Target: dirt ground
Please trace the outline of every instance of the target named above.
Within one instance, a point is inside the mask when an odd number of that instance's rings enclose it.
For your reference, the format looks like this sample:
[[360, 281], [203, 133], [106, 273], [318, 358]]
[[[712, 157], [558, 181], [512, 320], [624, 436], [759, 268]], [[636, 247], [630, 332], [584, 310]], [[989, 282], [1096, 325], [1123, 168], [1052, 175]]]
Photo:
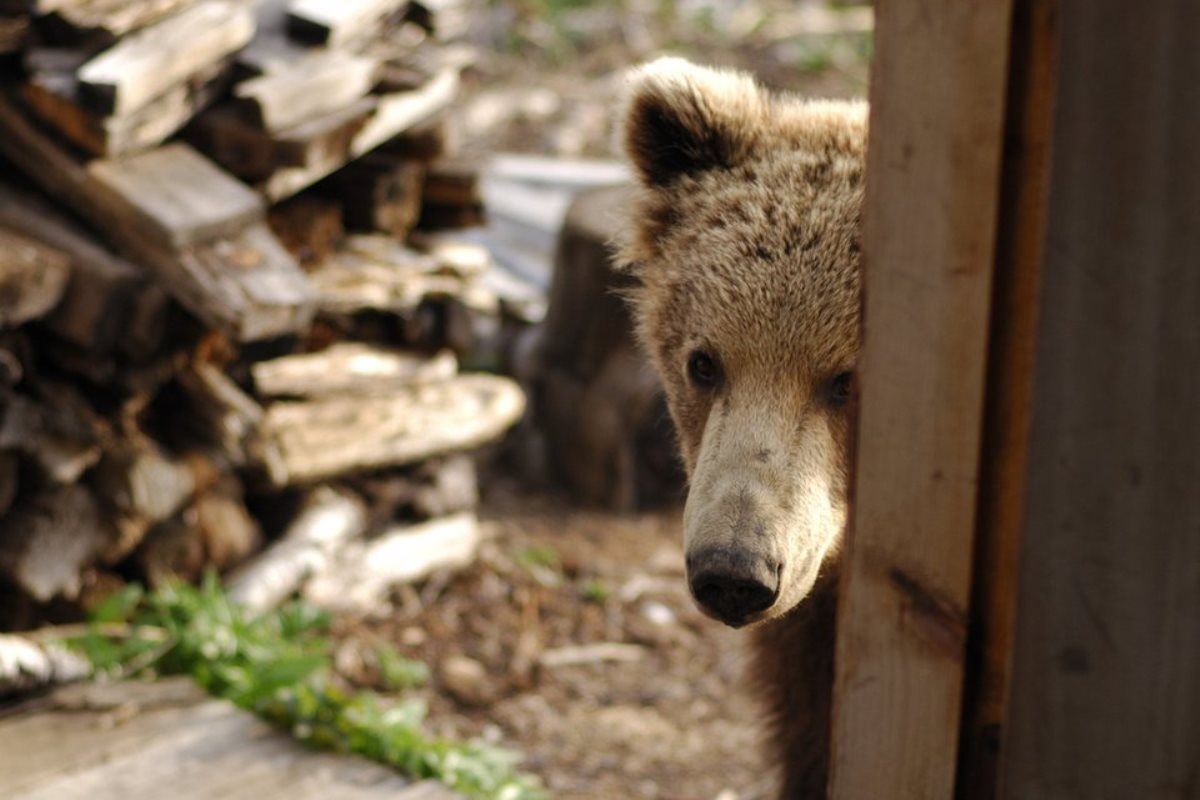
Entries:
[[481, 737], [526, 754], [525, 768], [540, 775], [556, 799], [752, 800], [766, 796], [768, 787], [760, 762], [754, 704], [741, 679], [742, 636], [701, 616], [691, 603], [684, 584], [678, 510], [626, 516], [574, 509], [560, 499], [492, 484], [481, 514], [491, 534], [479, 562], [463, 573], [435, 578], [397, 594], [395, 606], [366, 621], [342, 622], [339, 663], [360, 685], [380, 684], [370, 656], [382, 642], [394, 643], [403, 655], [428, 663], [434, 675], [422, 693], [430, 705], [430, 725], [437, 733]]

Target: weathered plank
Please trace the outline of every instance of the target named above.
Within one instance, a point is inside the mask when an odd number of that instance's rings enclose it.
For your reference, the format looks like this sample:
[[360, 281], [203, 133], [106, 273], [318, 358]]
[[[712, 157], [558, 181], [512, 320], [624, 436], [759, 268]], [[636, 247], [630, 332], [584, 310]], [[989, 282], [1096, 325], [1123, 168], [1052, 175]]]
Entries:
[[126, 800], [161, 796], [166, 786], [175, 800], [328, 800], [455, 800], [460, 797], [440, 784], [428, 782], [413, 784], [388, 768], [357, 757], [315, 752], [224, 701], [207, 698], [187, 677], [151, 683], [81, 684], [60, 689], [48, 698], [20, 707], [0, 718], [0, 796], [14, 800]]
[[244, 114], [256, 125], [272, 132], [289, 128], [303, 122], [344, 108], [366, 95], [377, 80], [379, 65], [377, 59], [336, 51], [314, 53], [297, 61], [288, 71], [265, 75], [242, 82], [235, 87], [234, 93]]
[[159, 144], [187, 124], [195, 115], [224, 92], [228, 83], [228, 61], [223, 61], [201, 71], [184, 82], [172, 87], [140, 108], [123, 116], [101, 115], [84, 107], [79, 101], [78, 84], [72, 71], [43, 70], [35, 73], [22, 88], [23, 100], [40, 118], [69, 140], [92, 155], [110, 157], [141, 151]]
[[254, 15], [242, 5], [220, 0], [206, 0], [127, 37], [83, 65], [77, 74], [81, 99], [103, 114], [123, 115], [143, 106], [172, 87], [231, 55], [250, 41], [255, 25]]
[[241, 231], [249, 224], [263, 217], [264, 210], [261, 200], [250, 190], [185, 144], [173, 143], [149, 152], [126, 158], [98, 160], [86, 165], [87, 173], [101, 191], [114, 201], [122, 203], [128, 218], [141, 223], [147, 235], [166, 247], [179, 248], [202, 243]]
[[458, 70], [447, 70], [437, 75], [421, 88], [411, 91], [372, 96], [376, 104], [374, 111], [362, 127], [350, 139], [346, 151], [336, 150], [305, 166], [282, 169], [270, 177], [262, 186], [262, 192], [269, 200], [274, 201], [290, 196], [333, 172], [352, 159], [363, 155], [415, 125], [430, 118], [450, 105], [457, 93], [460, 82]]
[[316, 397], [342, 394], [355, 395], [387, 394], [413, 384], [436, 382], [450, 379], [457, 373], [457, 361], [449, 351], [430, 357], [407, 352], [386, 350], [359, 343], [338, 343], [322, 351], [279, 358], [255, 363], [250, 367], [255, 386], [260, 395], [268, 397]]
[[68, 27], [75, 33], [77, 38], [84, 37], [93, 40], [99, 38], [110, 43], [129, 33], [153, 23], [194, 3], [197, 0], [35, 0], [31, 4], [35, 13], [41, 16], [52, 14], [55, 24]]
[[957, 796], [969, 800], [992, 800], [999, 791], [999, 762], [1009, 710], [1009, 687], [1016, 622], [1016, 592], [1029, 448], [1030, 401], [1037, 323], [1039, 278], [1044, 255], [1048, 178], [1057, 42], [1054, 20], [1059, 0], [1014, 0], [1014, 6], [996, 264], [994, 279], [976, 545]]
[[18, 326], [25, 322], [45, 316], [59, 303], [65, 291], [70, 274], [69, 258], [63, 253], [0, 225], [0, 328]]
[[1200, 183], [1200, 99], [1191, 84], [1200, 73], [1200, 54], [1187, 33], [1200, 28], [1200, 7], [1193, 3], [1151, 3], [1132, 16], [1116, 0], [1061, 0], [1054, 15], [1059, 48], [1047, 226], [1039, 305], [1009, 725], [1002, 756], [1002, 797], [1020, 800], [1061, 798], [1195, 800], [1200, 790], [1200, 407]]
[[834, 703], [831, 796], [837, 800], [892, 797], [945, 799], [954, 791], [975, 515], [1009, 40], [1010, 1], [966, 5], [945, 0], [879, 5], [871, 101], [871, 135], [864, 216], [865, 328], [852, 523], [842, 573]]
[[[406, 388], [387, 397], [332, 398], [308, 402], [279, 402], [269, 407], [259, 433], [278, 455], [275, 463], [266, 465], [271, 481], [281, 486], [350, 473], [415, 462], [440, 454], [473, 448], [497, 439], [519, 418], [524, 408], [524, 395], [513, 381], [496, 376], [464, 375], [447, 381]], [[360, 435], [346, 437], [346, 430], [360, 431]]]
[[288, 31], [297, 39], [336, 47], [367, 35], [382, 21], [399, 10], [403, 4], [403, 0], [291, 0], [288, 7]]

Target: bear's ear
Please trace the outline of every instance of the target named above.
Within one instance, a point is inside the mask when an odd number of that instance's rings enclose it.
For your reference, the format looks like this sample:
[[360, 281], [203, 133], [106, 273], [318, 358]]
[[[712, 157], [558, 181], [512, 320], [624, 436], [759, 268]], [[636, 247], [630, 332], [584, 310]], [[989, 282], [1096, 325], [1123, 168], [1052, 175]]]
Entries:
[[622, 146], [642, 182], [649, 187], [665, 187], [681, 176], [716, 169], [736, 166], [752, 154], [761, 136], [768, 113], [769, 98], [748, 75], [696, 66], [682, 58], [662, 58], [631, 71], [619, 129]]

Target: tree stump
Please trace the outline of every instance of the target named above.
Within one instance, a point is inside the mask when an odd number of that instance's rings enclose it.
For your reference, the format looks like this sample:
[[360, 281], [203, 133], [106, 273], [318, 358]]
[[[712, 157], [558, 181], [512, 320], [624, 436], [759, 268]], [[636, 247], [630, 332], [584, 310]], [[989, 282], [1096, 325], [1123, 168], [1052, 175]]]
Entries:
[[632, 316], [621, 294], [634, 280], [612, 268], [612, 243], [619, 232], [619, 211], [630, 202], [630, 187], [618, 186], [582, 192], [570, 205], [558, 242], [548, 308], [532, 378], [537, 425], [545, 439], [548, 472], [560, 480], [577, 500], [626, 511], [662, 504], [682, 497], [683, 475], [676, 453], [675, 440], [659, 380], [634, 340]]

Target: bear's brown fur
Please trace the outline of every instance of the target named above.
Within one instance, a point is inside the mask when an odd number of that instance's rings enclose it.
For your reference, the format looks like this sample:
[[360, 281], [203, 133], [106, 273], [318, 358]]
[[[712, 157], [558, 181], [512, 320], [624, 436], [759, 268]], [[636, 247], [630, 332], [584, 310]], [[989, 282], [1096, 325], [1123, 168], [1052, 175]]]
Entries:
[[766, 93], [745, 75], [702, 68], [678, 59], [662, 59], [632, 72], [622, 116], [621, 139], [641, 186], [619, 257], [640, 280], [632, 298], [640, 337], [662, 377], [690, 482], [684, 522], [689, 584], [702, 610], [732, 626], [754, 625], [752, 671], [767, 701], [774, 753], [782, 767], [780, 798], [823, 798], [827, 772], [837, 555], [846, 517], [850, 423], [846, 400], [860, 344], [860, 260], [858, 244], [867, 136], [865, 103], [813, 102]]

